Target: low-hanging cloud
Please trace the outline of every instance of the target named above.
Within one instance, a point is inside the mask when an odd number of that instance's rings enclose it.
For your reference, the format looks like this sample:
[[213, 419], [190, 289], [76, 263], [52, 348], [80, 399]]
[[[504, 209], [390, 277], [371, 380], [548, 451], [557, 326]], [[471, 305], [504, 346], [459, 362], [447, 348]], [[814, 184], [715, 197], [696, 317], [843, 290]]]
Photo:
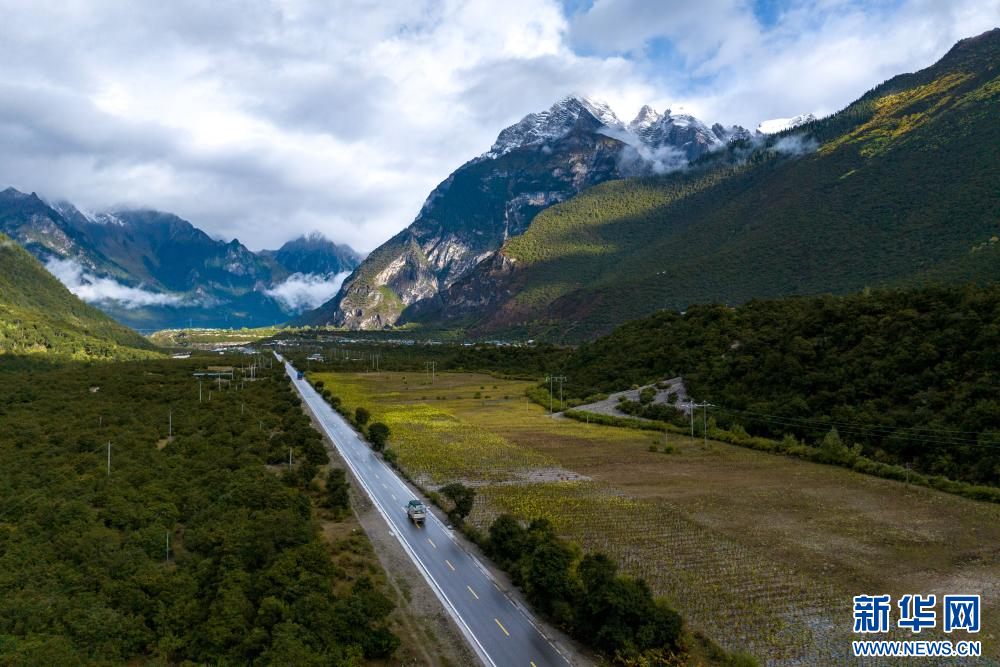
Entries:
[[801, 134], [786, 136], [782, 137], [775, 142], [772, 149], [777, 152], [796, 156], [811, 153], [817, 150], [819, 145], [815, 139]]
[[126, 286], [112, 279], [95, 276], [86, 272], [76, 260], [51, 258], [45, 262], [46, 268], [74, 294], [89, 303], [115, 303], [127, 309], [134, 309], [147, 306], [172, 306], [181, 304], [182, 298], [176, 295], [155, 292], [137, 287]]
[[334, 275], [327, 275], [295, 273], [283, 282], [264, 292], [273, 298], [288, 312], [296, 314], [318, 307], [333, 297], [339, 290], [343, 282], [350, 273], [345, 271]]
[[626, 177], [647, 175], [651, 173], [656, 174], [664, 174], [674, 171], [685, 169], [689, 162], [685, 152], [673, 146], [666, 145], [655, 148], [646, 145], [635, 134], [624, 128], [606, 127], [600, 133], [623, 142], [627, 145], [619, 154], [617, 162], [620, 173]]

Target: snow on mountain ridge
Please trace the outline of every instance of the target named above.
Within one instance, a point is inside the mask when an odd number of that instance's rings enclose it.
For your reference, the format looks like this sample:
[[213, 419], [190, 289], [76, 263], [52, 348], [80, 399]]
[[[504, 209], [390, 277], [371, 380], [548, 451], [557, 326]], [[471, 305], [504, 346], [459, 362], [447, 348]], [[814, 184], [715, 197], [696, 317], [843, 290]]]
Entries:
[[627, 129], [634, 133], [638, 133], [655, 124], [661, 119], [661, 115], [649, 105], [644, 105], [640, 110], [635, 118], [628, 124]]
[[749, 132], [740, 126], [725, 128], [718, 124], [711, 128], [695, 117], [684, 113], [672, 114], [670, 108], [661, 114], [649, 105], [644, 105], [633, 120], [625, 126], [607, 103], [583, 96], [567, 96], [546, 110], [529, 114], [517, 123], [503, 130], [490, 150], [481, 157], [488, 159], [495, 159], [518, 148], [542, 144], [563, 137], [583, 122], [589, 121], [595, 131], [621, 141], [635, 148], [643, 159], [650, 160], [652, 155], [665, 151], [680, 152], [687, 161], [696, 159], [705, 153], [719, 149], [734, 140], [749, 137]]
[[762, 121], [755, 130], [759, 134], [773, 134], [797, 127], [816, 120], [816, 117], [810, 113], [798, 115], [790, 118], [781, 118]]
[[497, 158], [517, 148], [539, 144], [566, 136], [585, 114], [601, 125], [611, 128], [625, 128], [622, 123], [606, 103], [581, 96], [567, 96], [546, 110], [529, 114], [517, 123], [508, 127], [501, 131], [495, 143], [483, 157]]

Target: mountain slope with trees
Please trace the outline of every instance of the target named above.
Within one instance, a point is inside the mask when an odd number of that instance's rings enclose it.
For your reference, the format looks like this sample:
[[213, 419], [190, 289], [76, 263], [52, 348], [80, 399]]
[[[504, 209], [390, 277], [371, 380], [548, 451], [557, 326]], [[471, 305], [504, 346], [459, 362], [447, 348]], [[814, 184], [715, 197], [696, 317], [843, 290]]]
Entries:
[[10, 238], [0, 232], [0, 354], [21, 354], [43, 352], [78, 358], [129, 358], [153, 356], [155, 347], [137, 333], [118, 323], [97, 309], [86, 304], [71, 293], [33, 257]]
[[916, 471], [981, 484], [1000, 486], [1000, 405], [995, 390], [1000, 368], [1000, 286], [976, 286], [869, 291], [851, 296], [820, 296], [751, 301], [738, 307], [695, 306], [682, 315], [671, 310], [625, 324], [609, 335], [582, 346], [563, 361], [567, 395], [581, 398], [682, 375], [690, 397], [716, 405], [709, 413], [721, 427], [740, 426], [751, 434], [779, 438], [789, 433], [811, 444], [821, 444], [835, 428], [839, 442], [860, 447], [863, 454], [877, 461], [900, 465], [911, 464]]
[[[616, 325], [664, 307], [683, 310], [693, 303], [728, 302], [793, 294], [850, 293], [866, 287], [996, 279], [1000, 276], [995, 245], [1000, 229], [1000, 84], [1000, 33], [999, 29], [960, 42], [933, 67], [886, 81], [837, 114], [755, 141], [736, 141], [726, 150], [708, 154], [687, 170], [660, 177], [607, 181], [541, 213], [523, 235], [510, 238], [497, 256], [451, 287], [443, 308], [429, 316], [404, 314], [404, 319], [467, 326], [485, 336], [499, 333], [580, 341], [612, 330]], [[467, 297], [485, 290], [496, 296], [483, 307]]]

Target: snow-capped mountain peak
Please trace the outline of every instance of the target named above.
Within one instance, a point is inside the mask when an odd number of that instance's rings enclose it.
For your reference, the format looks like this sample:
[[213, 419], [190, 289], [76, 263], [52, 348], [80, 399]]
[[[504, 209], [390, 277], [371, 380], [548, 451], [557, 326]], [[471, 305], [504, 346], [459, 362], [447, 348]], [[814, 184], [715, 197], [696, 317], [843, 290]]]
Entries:
[[575, 129], [581, 128], [617, 139], [635, 148], [643, 159], [654, 162], [662, 161], [663, 156], [669, 154], [672, 163], [682, 164], [695, 159], [708, 152], [716, 150], [737, 139], [749, 138], [750, 133], [739, 125], [727, 128], [717, 124], [711, 128], [697, 118], [681, 111], [674, 115], [669, 108], [661, 114], [649, 105], [643, 106], [633, 120], [626, 126], [606, 103], [586, 96], [572, 95], [562, 99], [546, 110], [529, 114], [520, 121], [502, 131], [490, 151], [484, 154], [483, 158], [496, 159], [518, 148], [539, 145], [562, 138]]
[[571, 95], [564, 98], [546, 110], [529, 114], [516, 124], [510, 126], [502, 131], [491, 149], [484, 157], [497, 158], [517, 148], [544, 143], [564, 136], [580, 123], [587, 121], [598, 126], [619, 129], [624, 129], [624, 125], [605, 102], [582, 96]]
[[[661, 119], [661, 115], [649, 105], [644, 105], [640, 110], [635, 118], [628, 124], [627, 129], [632, 132], [640, 132], [648, 128], [656, 123]], [[667, 113], [669, 116], [669, 109]]]
[[755, 131], [759, 134], [773, 134], [797, 127], [816, 120], [816, 117], [810, 113], [798, 115], [790, 118], [781, 118], [762, 121], [757, 127]]
[[124, 223], [115, 216], [109, 213], [99, 213], [78, 207], [66, 200], [60, 200], [49, 205], [57, 211], [68, 221], [75, 225], [96, 224], [96, 225], [109, 224], [123, 225]]

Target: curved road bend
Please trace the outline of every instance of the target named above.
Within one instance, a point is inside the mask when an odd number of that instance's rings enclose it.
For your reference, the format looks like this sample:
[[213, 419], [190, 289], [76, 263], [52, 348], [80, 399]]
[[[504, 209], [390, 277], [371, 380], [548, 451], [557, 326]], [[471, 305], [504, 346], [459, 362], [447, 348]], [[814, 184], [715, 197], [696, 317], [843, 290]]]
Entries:
[[529, 613], [504, 594], [484, 567], [473, 556], [460, 546], [450, 530], [430, 511], [424, 527], [414, 526], [407, 517], [404, 507], [416, 495], [369, 447], [343, 418], [331, 408], [306, 381], [297, 379], [295, 367], [286, 362], [286, 370], [295, 387], [394, 533], [483, 663], [489, 667], [566, 667], [570, 662], [545, 636]]

